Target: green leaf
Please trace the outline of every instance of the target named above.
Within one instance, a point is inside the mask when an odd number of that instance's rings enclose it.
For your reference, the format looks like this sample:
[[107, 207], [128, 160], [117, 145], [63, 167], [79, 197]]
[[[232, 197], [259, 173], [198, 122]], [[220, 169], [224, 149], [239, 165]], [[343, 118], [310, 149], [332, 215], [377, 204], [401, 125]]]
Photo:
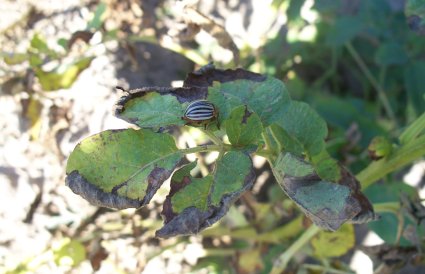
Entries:
[[102, 2], [100, 2], [97, 6], [92, 20], [88, 23], [87, 28], [88, 29], [90, 30], [91, 29], [99, 30], [102, 25], [103, 21], [103, 16], [105, 12], [107, 7], [106, 3]]
[[425, 61], [416, 61], [405, 67], [404, 72], [404, 78], [405, 86], [407, 91], [409, 102], [414, 108], [417, 116], [418, 116], [425, 112]]
[[324, 140], [328, 132], [326, 122], [306, 103], [295, 101], [290, 101], [281, 108], [276, 116], [278, 117], [276, 124], [283, 128], [288, 135], [294, 140], [296, 140], [302, 145], [304, 149], [309, 155], [313, 156], [320, 153], [325, 148], [325, 144]]
[[69, 40], [64, 38], [61, 38], [57, 40], [57, 44], [61, 46], [65, 51], [68, 51], [69, 50], [68, 47]]
[[361, 18], [353, 16], [345, 16], [341, 17], [338, 17], [329, 30], [328, 29], [327, 43], [332, 46], [341, 46], [355, 37], [363, 28], [363, 21]]
[[304, 176], [292, 176], [288, 174], [292, 173], [298, 175], [297, 173], [304, 175], [309, 170], [308, 163], [303, 162], [301, 158], [296, 159], [296, 156], [290, 156], [280, 155], [278, 159], [272, 166], [272, 170], [278, 183], [284, 191], [317, 226], [330, 230], [335, 231], [345, 222], [362, 223], [375, 219], [375, 215], [372, 206], [365, 196], [361, 193], [359, 182], [344, 168], [340, 167], [341, 176], [339, 181], [335, 182], [323, 180], [313, 172]]
[[29, 58], [29, 54], [25, 53], [11, 53], [13, 54], [2, 53], [3, 58], [4, 62], [8, 65], [15, 65], [20, 64], [28, 60]]
[[408, 58], [407, 54], [403, 47], [399, 43], [393, 42], [389, 42], [391, 43], [387, 43], [381, 44], [377, 51], [375, 55], [375, 62], [379, 65], [383, 66], [394, 65], [399, 65], [403, 64], [407, 62]]
[[[208, 65], [195, 72], [189, 74], [181, 88], [161, 87], [145, 87], [126, 91], [117, 103], [115, 116], [142, 127], [161, 128], [185, 124], [181, 119], [188, 104], [197, 100], [208, 100], [214, 104], [218, 113], [218, 121], [221, 126], [230, 116], [231, 111], [237, 107], [246, 105], [250, 111], [256, 112], [265, 127], [277, 119], [277, 112], [284, 103], [290, 100], [289, 95], [283, 83], [276, 79], [240, 69], [232, 70], [216, 70], [213, 65]], [[169, 98], [162, 101], [159, 96]], [[139, 103], [144, 105], [139, 107]]]
[[[197, 208], [202, 211], [206, 211], [208, 207], [208, 200], [213, 184], [213, 178], [211, 174], [203, 178], [191, 178], [191, 183], [184, 188], [184, 191], [178, 192], [172, 197], [171, 202], [173, 204], [173, 208], [176, 213], [180, 213], [188, 207], [193, 206]], [[192, 162], [191, 164], [187, 165], [179, 170], [175, 172], [172, 178], [172, 183], [183, 185], [184, 184], [185, 176], [189, 176], [192, 169], [196, 166], [196, 162]]]
[[[160, 186], [171, 174], [183, 157], [177, 148], [172, 136], [162, 133], [155, 133], [149, 130], [139, 130], [128, 129], [124, 130], [108, 130], [87, 138], [77, 145], [69, 157], [66, 170], [67, 174], [67, 184], [73, 191], [87, 199], [91, 203], [97, 205], [116, 208], [137, 207], [147, 204]], [[117, 198], [116, 202], [110, 201]]]
[[314, 166], [314, 168], [319, 177], [324, 180], [329, 181], [334, 181], [334, 182], [338, 181], [341, 177], [340, 168], [337, 161], [331, 157], [327, 151], [326, 150], [322, 150], [322, 152], [314, 156], [313, 156], [311, 160]]
[[337, 257], [346, 254], [349, 250], [353, 248], [355, 244], [355, 238], [354, 229], [353, 225], [349, 224], [344, 224], [338, 231], [332, 232], [320, 231], [311, 241], [312, 246], [314, 255], [319, 258]]
[[276, 124], [272, 124], [269, 128], [268, 132], [270, 132], [270, 134], [277, 146], [273, 148], [269, 148], [271, 149], [278, 153], [283, 151], [292, 153], [293, 154], [298, 156], [302, 156], [304, 152], [304, 150], [303, 146], [298, 140], [291, 136], [280, 126]]
[[239, 191], [244, 185], [246, 180], [246, 177], [251, 175], [252, 163], [250, 157], [245, 154], [241, 152], [236, 151], [232, 151], [224, 155], [223, 158], [218, 161], [214, 176], [214, 188], [211, 194], [211, 201], [213, 205], [217, 206], [220, 202], [224, 195]]
[[34, 69], [38, 69], [37, 67], [43, 64], [43, 60], [41, 55], [32, 53], [29, 56], [29, 60], [30, 66], [34, 68]]
[[375, 113], [368, 108], [364, 101], [354, 98], [345, 96], [344, 98], [339, 98], [332, 96], [326, 96], [322, 94], [315, 96], [310, 96], [312, 106], [326, 121], [331, 128], [337, 128], [344, 132], [355, 122], [359, 127], [359, 131], [362, 133], [362, 137], [359, 142], [362, 147], [366, 148], [370, 141], [375, 136], [385, 134], [386, 131], [374, 119], [370, 119]]
[[300, 158], [295, 156], [290, 153], [281, 153], [276, 161], [275, 168], [275, 170], [279, 173], [284, 174], [290, 176], [299, 177], [303, 177], [311, 174], [315, 171], [314, 170], [313, 166], [300, 159]]
[[[401, 198], [401, 193], [409, 197], [415, 197], [417, 193], [416, 189], [402, 182], [393, 181], [393, 182], [374, 184], [369, 187], [365, 190], [365, 193], [374, 204], [380, 203], [399, 202]], [[398, 244], [397, 239], [397, 234], [399, 226], [399, 221], [397, 217], [394, 213], [382, 213], [380, 221], [378, 222], [369, 223], [368, 227], [372, 230], [388, 244]], [[413, 223], [412, 221], [404, 215], [404, 227]], [[405, 246], [411, 244], [402, 236], [400, 244]]]
[[69, 88], [74, 82], [82, 71], [89, 67], [94, 57], [88, 57], [75, 62], [67, 67], [63, 72], [54, 72], [56, 71], [46, 72], [40, 68], [36, 67], [34, 68], [36, 76], [37, 76], [44, 91], [50, 91]]
[[34, 34], [34, 35], [30, 42], [30, 46], [31, 48], [36, 50], [41, 53], [50, 53], [51, 50], [49, 48], [46, 41], [39, 35], [38, 34]]
[[123, 105], [123, 109], [120, 114], [120, 118], [144, 128], [149, 128], [162, 127], [172, 125], [184, 125], [184, 121], [180, 118], [184, 115], [185, 107], [177, 99], [175, 96], [167, 94], [168, 95], [163, 95], [157, 92], [148, 92], [145, 96], [132, 99]]
[[248, 110], [247, 106], [241, 106], [234, 109], [231, 113], [230, 117], [225, 123], [226, 132], [228, 136], [230, 143], [236, 146], [245, 146], [251, 144], [256, 144], [259, 140], [262, 130], [263, 130], [261, 121], [258, 115], [254, 112]]
[[242, 193], [251, 188], [255, 178], [251, 160], [249, 156], [239, 151], [230, 151], [216, 162], [216, 166], [213, 173], [203, 178], [195, 178], [189, 172], [195, 167], [195, 163], [191, 163], [175, 172], [171, 179], [171, 187], [170, 194], [167, 196], [162, 213], [165, 220], [165, 226], [155, 233], [159, 237], [165, 238], [177, 235], [182, 235], [193, 234], [210, 226], [224, 216], [235, 200], [239, 198]]
[[79, 241], [73, 240], [69, 238], [65, 238], [58, 246], [53, 249], [54, 260], [57, 266], [77, 266], [86, 259], [86, 252], [85, 248]]
[[31, 40], [30, 43], [29, 53], [37, 54], [35, 55], [43, 54], [47, 55], [52, 58], [55, 59], [58, 57], [58, 54], [53, 50], [49, 48], [45, 39], [36, 33]]
[[210, 100], [217, 105], [219, 112], [219, 119], [221, 124], [228, 119], [232, 110], [237, 107], [246, 105], [248, 109], [253, 111], [258, 115], [262, 122], [264, 127], [267, 127], [277, 119], [276, 114], [284, 103], [290, 101], [289, 94], [282, 82], [272, 77], [267, 77], [265, 81], [240, 80], [230, 81], [222, 83], [214, 82], [213, 86], [208, 89], [208, 100]]

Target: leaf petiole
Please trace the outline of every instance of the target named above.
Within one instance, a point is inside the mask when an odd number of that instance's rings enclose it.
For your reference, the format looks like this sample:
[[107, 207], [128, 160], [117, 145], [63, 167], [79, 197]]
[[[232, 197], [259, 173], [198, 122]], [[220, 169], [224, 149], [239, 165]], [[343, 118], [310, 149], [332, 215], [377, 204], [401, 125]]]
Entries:
[[320, 231], [319, 227], [315, 225], [311, 225], [289, 248], [277, 258], [270, 273], [275, 274], [281, 273], [285, 270], [287, 265], [292, 257], [306, 244]]

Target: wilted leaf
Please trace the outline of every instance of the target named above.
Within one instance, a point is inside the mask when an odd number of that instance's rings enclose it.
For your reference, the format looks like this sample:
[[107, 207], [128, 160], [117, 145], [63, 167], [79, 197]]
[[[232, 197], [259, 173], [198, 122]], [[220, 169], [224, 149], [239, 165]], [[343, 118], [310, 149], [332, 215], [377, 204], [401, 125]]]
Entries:
[[139, 207], [148, 203], [159, 187], [171, 174], [183, 157], [175, 145], [174, 139], [169, 134], [154, 133], [149, 130], [139, 130], [127, 129], [125, 130], [108, 130], [84, 139], [73, 151], [69, 157], [66, 170], [67, 174], [66, 183], [75, 193], [80, 195], [94, 205], [117, 208]]
[[[360, 191], [360, 184], [349, 172], [340, 166], [341, 179], [336, 182], [327, 181], [322, 179], [314, 172], [304, 176], [291, 176], [289, 174], [298, 172], [302, 169], [304, 175], [308, 169], [308, 163], [300, 163], [303, 161], [295, 156], [287, 157], [280, 155], [277, 161], [273, 165], [272, 170], [279, 184], [285, 192], [304, 212], [314, 223], [320, 227], [330, 230], [335, 231], [345, 222], [358, 223], [364, 223], [376, 219], [372, 206], [366, 197]], [[284, 164], [298, 168], [290, 169], [288, 174], [288, 169]], [[292, 160], [294, 163], [287, 163]]]
[[55, 263], [59, 266], [76, 266], [86, 259], [86, 251], [83, 245], [79, 241], [68, 239], [70, 238], [65, 238], [59, 246], [53, 250], [54, 258]]
[[39, 68], [38, 67], [34, 68], [36, 76], [37, 76], [44, 91], [50, 91], [69, 88], [74, 82], [82, 71], [89, 67], [94, 57], [89, 57], [80, 60], [70, 65], [62, 72], [57, 72], [53, 71], [49, 72], [46, 72]]
[[166, 199], [162, 213], [164, 217], [165, 225], [155, 234], [159, 237], [166, 238], [178, 235], [194, 234], [212, 225], [225, 215], [234, 201], [239, 198], [242, 193], [252, 187], [255, 177], [250, 157], [241, 152], [234, 151], [230, 151], [223, 156], [217, 163], [213, 173], [203, 178], [195, 178], [190, 175], [190, 170], [194, 168], [195, 163], [192, 163], [175, 172], [171, 179], [171, 189], [169, 194]]
[[314, 251], [314, 255], [319, 258], [336, 257], [341, 256], [347, 253], [350, 249], [354, 247], [355, 243], [355, 239], [354, 228], [352, 224], [343, 224], [338, 231], [334, 232], [320, 231], [311, 241]]
[[225, 124], [226, 132], [228, 136], [230, 143], [236, 146], [245, 146], [251, 144], [255, 144], [259, 139], [261, 135], [262, 129], [262, 124], [260, 119], [258, 115], [254, 112], [248, 110], [247, 106], [241, 106], [234, 109], [231, 113], [229, 118]]

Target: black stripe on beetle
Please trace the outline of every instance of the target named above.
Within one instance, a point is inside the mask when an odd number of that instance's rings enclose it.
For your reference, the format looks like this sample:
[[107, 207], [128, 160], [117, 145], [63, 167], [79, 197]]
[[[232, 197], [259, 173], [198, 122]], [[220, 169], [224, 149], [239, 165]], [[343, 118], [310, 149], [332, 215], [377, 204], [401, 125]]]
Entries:
[[201, 126], [207, 127], [206, 126], [209, 122], [217, 118], [218, 114], [217, 108], [210, 102], [206, 100], [199, 100], [193, 102], [189, 104], [185, 111], [184, 115], [181, 119], [186, 121], [186, 125]]

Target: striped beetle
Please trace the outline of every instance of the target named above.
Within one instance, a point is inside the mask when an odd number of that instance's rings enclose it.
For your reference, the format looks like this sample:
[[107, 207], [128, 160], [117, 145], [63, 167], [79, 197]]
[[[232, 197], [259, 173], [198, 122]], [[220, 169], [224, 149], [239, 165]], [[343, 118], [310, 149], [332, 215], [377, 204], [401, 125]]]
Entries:
[[218, 111], [216, 107], [210, 102], [206, 100], [198, 100], [189, 104], [184, 113], [184, 115], [181, 119], [186, 121], [186, 125], [200, 126], [204, 125], [205, 130], [208, 123], [214, 120], [218, 117]]

